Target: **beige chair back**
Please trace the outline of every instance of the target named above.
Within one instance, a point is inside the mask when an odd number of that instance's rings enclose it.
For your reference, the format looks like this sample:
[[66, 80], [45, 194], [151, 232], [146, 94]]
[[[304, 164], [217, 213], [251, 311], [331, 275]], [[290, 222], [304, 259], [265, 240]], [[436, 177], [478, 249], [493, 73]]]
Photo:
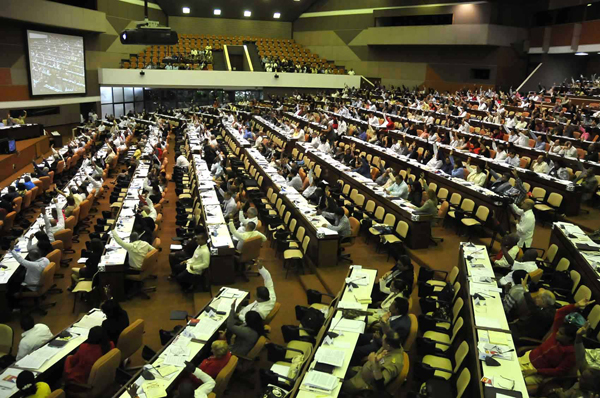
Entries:
[[241, 254], [239, 261], [243, 263], [250, 261], [259, 257], [260, 251], [262, 244], [262, 238], [259, 236], [255, 236], [244, 241]]
[[124, 360], [130, 357], [141, 348], [143, 344], [144, 324], [144, 320], [138, 319], [122, 331], [119, 337], [118, 342], [117, 348], [121, 351], [122, 359]]
[[106, 396], [105, 393], [108, 388], [112, 387], [115, 381], [116, 372], [121, 362], [121, 353], [119, 349], [115, 348], [110, 351], [98, 359], [94, 364], [88, 378], [88, 385], [90, 388], [88, 397], [93, 398]]

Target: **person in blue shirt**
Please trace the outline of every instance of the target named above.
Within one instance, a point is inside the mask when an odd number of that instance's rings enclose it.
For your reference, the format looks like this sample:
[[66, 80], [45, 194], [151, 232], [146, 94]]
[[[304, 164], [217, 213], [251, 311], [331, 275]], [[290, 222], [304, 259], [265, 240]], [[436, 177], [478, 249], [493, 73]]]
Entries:
[[245, 131], [243, 138], [247, 140], [252, 139], [254, 138], [254, 134], [252, 132], [249, 128], [246, 128]]
[[361, 156], [360, 160], [360, 164], [354, 169], [352, 171], [362, 175], [363, 176], [367, 178], [371, 178], [370, 171], [370, 167], [368, 162], [364, 156]]
[[359, 134], [358, 138], [364, 141], [368, 140], [367, 139], [367, 134], [366, 130], [364, 130]]
[[453, 168], [451, 172], [452, 177], [464, 179], [464, 169], [460, 160], [454, 160], [453, 156], [453, 152], [451, 152], [449, 157], [450, 161], [453, 166]]
[[25, 176], [24, 179], [24, 184], [28, 191], [34, 188], [35, 186], [36, 185], [32, 182], [30, 177], [29, 176]]

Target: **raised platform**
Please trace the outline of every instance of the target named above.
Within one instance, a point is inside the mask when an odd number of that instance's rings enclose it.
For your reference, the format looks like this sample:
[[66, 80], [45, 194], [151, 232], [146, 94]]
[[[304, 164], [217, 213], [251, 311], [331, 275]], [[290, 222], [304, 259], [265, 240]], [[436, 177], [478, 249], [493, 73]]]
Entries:
[[32, 161], [50, 151], [49, 137], [45, 136], [36, 138], [30, 139], [15, 142], [16, 144], [17, 151], [18, 152], [6, 155], [0, 155], [0, 182], [8, 178], [18, 170], [22, 169], [29, 165]]
[[337, 89], [343, 89], [346, 85], [350, 87], [360, 87], [361, 76], [357, 76], [328, 74], [280, 73], [269, 72], [217, 71], [158, 70], [143, 70], [144, 74], [138, 69], [98, 69], [100, 86], [109, 86], [147, 87], [158, 88], [203, 88], [238, 89], [260, 89], [266, 87], [281, 87]]

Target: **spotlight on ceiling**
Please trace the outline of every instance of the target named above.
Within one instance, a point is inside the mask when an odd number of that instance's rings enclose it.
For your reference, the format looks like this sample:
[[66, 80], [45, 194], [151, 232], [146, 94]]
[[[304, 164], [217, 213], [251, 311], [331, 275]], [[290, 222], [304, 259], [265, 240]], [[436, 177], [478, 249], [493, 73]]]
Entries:
[[247, 10], [245, 11], [244, 12], [244, 17], [250, 17], [252, 15], [251, 11]]
[[585, 52], [576, 52], [575, 55], [578, 56], [586, 56], [589, 54]]
[[221, 10], [219, 9], [214, 9], [213, 14], [216, 15], [221, 15]]
[[281, 15], [279, 12], [275, 12], [273, 16], [273, 18], [278, 19], [282, 16]]
[[182, 11], [185, 14], [189, 14], [190, 12], [190, 8], [188, 7], [184, 7], [183, 6]]

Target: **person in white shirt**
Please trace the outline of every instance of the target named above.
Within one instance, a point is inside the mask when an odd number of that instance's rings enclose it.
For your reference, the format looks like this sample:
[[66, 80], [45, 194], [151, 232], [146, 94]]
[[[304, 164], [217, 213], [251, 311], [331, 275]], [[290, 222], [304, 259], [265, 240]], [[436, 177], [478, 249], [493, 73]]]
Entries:
[[49, 219], [45, 208], [41, 211], [44, 221], [45, 231], [49, 238], [52, 243], [55, 240], [54, 235], [55, 233], [64, 229], [65, 227], [65, 219], [62, 213], [62, 208], [59, 203], [56, 199], [54, 199], [55, 207], [51, 211], [53, 217], [52, 220]]
[[310, 145], [315, 149], [317, 149], [321, 143], [321, 141], [318, 136], [316, 132], [313, 132], [311, 135], [311, 140]]
[[179, 168], [184, 169], [184, 171], [187, 171], [189, 167], [190, 163], [186, 156], [183, 154], [182, 154], [177, 157], [175, 166]]
[[407, 199], [408, 195], [408, 187], [403, 178], [399, 173], [395, 178], [395, 183], [388, 188], [386, 190], [390, 196], [397, 197], [404, 199]]
[[129, 240], [129, 244], [118, 236], [116, 229], [112, 229], [111, 233], [113, 238], [117, 244], [127, 250], [129, 267], [135, 270], [141, 270], [146, 254], [152, 251], [154, 248], [148, 243], [139, 239], [139, 235], [135, 232], [131, 233]]
[[[509, 234], [504, 236], [501, 242], [501, 249], [507, 248], [509, 252], [510, 257], [517, 258], [520, 249], [517, 244], [519, 239], [516, 234]], [[494, 258], [490, 257], [490, 261], [491, 260], [494, 267], [506, 268], [510, 268], [511, 265], [508, 262], [507, 257], [503, 255], [500, 259], [494, 261]]]
[[433, 146], [434, 156], [427, 162], [426, 166], [433, 169], [440, 169], [443, 165], [443, 159], [442, 161], [439, 157], [438, 143], [434, 143]]
[[524, 134], [523, 130], [519, 130], [518, 133], [518, 137], [516, 141], [516, 145], [522, 146], [525, 147], [529, 147], [529, 144], [530, 136]]
[[[216, 385], [215, 380], [209, 375], [189, 362], [185, 361], [186, 365], [185, 370], [203, 383], [200, 386], [196, 388], [192, 381], [186, 380], [180, 383], [177, 392], [177, 398], [207, 398], [210, 393], [212, 392]], [[138, 392], [136, 391], [130, 392], [131, 397], [136, 397]], [[137, 386], [134, 382], [132, 389], [137, 390]]]
[[537, 251], [535, 249], [531, 249], [525, 250], [521, 261], [517, 261], [509, 254], [507, 254], [508, 250], [503, 248], [503, 252], [508, 262], [511, 266], [511, 271], [505, 276], [500, 279], [499, 283], [502, 287], [510, 283], [514, 284], [512, 276], [513, 272], [519, 270], [523, 270], [530, 273], [538, 269], [536, 262], [537, 255]]
[[20, 325], [23, 331], [16, 356], [16, 360], [18, 361], [47, 343], [48, 341], [52, 339], [53, 335], [51, 331], [47, 325], [39, 323], [40, 324], [35, 324], [31, 315], [27, 314], [21, 317], [20, 321]]
[[224, 201], [223, 202], [223, 215], [226, 219], [230, 216], [234, 215], [237, 210], [237, 205], [233, 196], [229, 191], [225, 192], [220, 189], [219, 190], [219, 191], [223, 197]]
[[573, 147], [571, 143], [567, 141], [560, 151], [559, 155], [567, 157], [573, 157], [571, 158], [577, 157], [577, 148]]
[[516, 117], [512, 117], [514, 118], [507, 118], [505, 122], [505, 126], [506, 128], [511, 129], [515, 128], [516, 124]]
[[341, 136], [346, 134], [347, 130], [347, 123], [342, 119], [341, 119], [338, 124], [338, 128], [336, 132], [338, 136]]
[[256, 311], [264, 320], [274, 308], [276, 301], [276, 295], [272, 278], [268, 270], [262, 266], [259, 260], [258, 270], [264, 281], [264, 286], [261, 286], [256, 289], [256, 300], [239, 311], [238, 318], [243, 322], [245, 322], [245, 315], [250, 311]]
[[301, 191], [303, 184], [302, 178], [300, 176], [296, 167], [293, 167], [288, 176], [289, 180], [286, 185], [295, 189], [299, 192]]
[[527, 123], [521, 115], [515, 125], [515, 128], [518, 130], [523, 130], [527, 127]]
[[526, 199], [521, 203], [520, 208], [513, 204], [511, 204], [511, 208], [514, 213], [519, 216], [519, 220], [516, 224], [516, 228], [517, 236], [519, 237], [518, 246], [522, 248], [531, 247], [533, 236], [535, 229], [535, 216], [533, 212], [534, 201], [530, 199]]
[[549, 153], [559, 155], [562, 149], [562, 147], [559, 140], [558, 139], [553, 142], [550, 145]]
[[520, 165], [520, 159], [519, 157], [514, 150], [510, 150], [508, 153], [507, 157], [505, 158], [504, 163], [514, 167], [519, 167]]
[[371, 126], [375, 127], [379, 126], [379, 120], [373, 113], [369, 113], [368, 121], [368, 125]]
[[51, 263], [46, 257], [42, 257], [40, 250], [36, 247], [31, 249], [27, 254], [28, 260], [25, 259], [11, 247], [10, 253], [17, 262], [27, 270], [24, 279], [24, 288], [34, 292], [39, 290], [40, 283], [43, 271]]
[[256, 225], [258, 225], [257, 209], [255, 207], [251, 207], [246, 211], [246, 215], [245, 216], [243, 210], [240, 210], [238, 216], [239, 222], [240, 220], [240, 225], [237, 230], [240, 234], [241, 233], [247, 232], [245, 228], [248, 223], [252, 222]]
[[157, 216], [157, 212], [154, 207], [153, 203], [148, 194], [147, 194], [142, 198], [146, 203], [146, 205], [142, 207], [142, 213], [141, 213], [143, 217], [148, 217], [155, 221], [156, 221]]
[[495, 152], [496, 152], [495, 155], [494, 160], [498, 162], [502, 162], [506, 159], [508, 155], [506, 149], [503, 145], [499, 145], [497, 146], [495, 142], [492, 142], [492, 146]]
[[234, 242], [237, 241], [236, 249], [241, 252], [245, 241], [258, 235], [263, 242], [267, 241], [265, 235], [260, 232], [256, 230], [256, 224], [253, 222], [248, 222], [245, 227], [245, 231], [243, 233], [239, 233], [235, 227], [232, 221], [230, 219], [229, 225], [229, 229], [231, 233], [234, 238]]
[[322, 136], [320, 140], [320, 143], [317, 149], [317, 150], [325, 153], [329, 153], [331, 150], [330, 146], [325, 136]]
[[542, 155], [539, 155], [537, 159], [532, 162], [532, 164], [531, 168], [534, 172], [543, 174], [547, 174], [549, 173], [551, 168], [545, 155], [541, 154]]

